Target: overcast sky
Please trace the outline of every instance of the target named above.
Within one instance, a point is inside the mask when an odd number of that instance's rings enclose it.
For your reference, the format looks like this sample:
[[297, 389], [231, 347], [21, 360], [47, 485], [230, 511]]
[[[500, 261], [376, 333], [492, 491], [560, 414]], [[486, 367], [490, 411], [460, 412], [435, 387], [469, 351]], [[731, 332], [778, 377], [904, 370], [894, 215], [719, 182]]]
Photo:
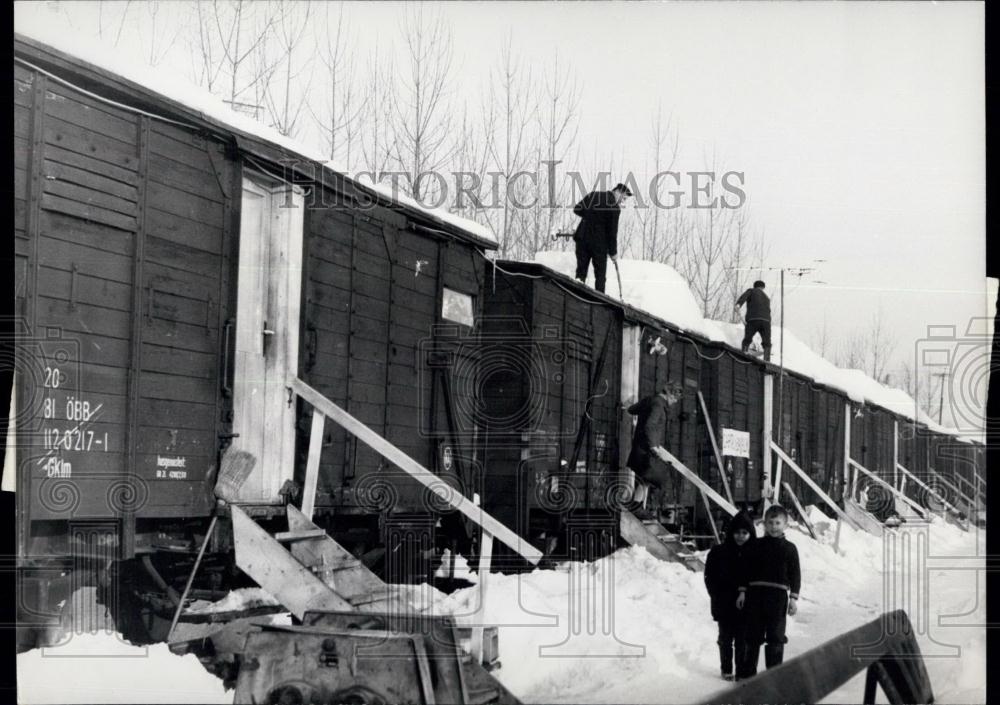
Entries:
[[[896, 358], [910, 357], [929, 324], [954, 326], [964, 336], [971, 318], [991, 318], [997, 288], [984, 277], [985, 227], [984, 5], [980, 3], [607, 2], [521, 3], [443, 3], [436, 6], [452, 28], [456, 70], [452, 95], [478, 102], [508, 35], [519, 57], [542, 70], [557, 50], [582, 84], [578, 141], [583, 154], [616, 154], [639, 167], [648, 154], [650, 122], [658, 107], [671, 114], [680, 134], [680, 169], [701, 169], [703, 153], [715, 150], [729, 170], [743, 171], [754, 223], [765, 231], [770, 253], [765, 266], [819, 266], [819, 272], [801, 281], [788, 280], [785, 315], [788, 327], [809, 341], [825, 320], [834, 338], [865, 324], [880, 307], [897, 341]], [[345, 12], [357, 45], [398, 46], [400, 4], [348, 3]], [[68, 11], [76, 15], [95, 11], [74, 2]], [[777, 275], [765, 279], [776, 289]]]

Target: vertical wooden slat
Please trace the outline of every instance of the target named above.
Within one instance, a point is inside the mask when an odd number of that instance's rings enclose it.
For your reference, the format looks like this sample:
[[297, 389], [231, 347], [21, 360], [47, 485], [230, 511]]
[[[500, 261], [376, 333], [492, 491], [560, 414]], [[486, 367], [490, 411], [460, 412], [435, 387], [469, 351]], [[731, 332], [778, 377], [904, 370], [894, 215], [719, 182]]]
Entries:
[[[127, 458], [124, 471], [131, 483], [136, 481], [134, 476], [136, 470], [140, 398], [140, 381], [142, 365], [143, 334], [145, 325], [143, 313], [145, 289], [143, 275], [145, 253], [144, 249], [147, 218], [147, 196], [149, 189], [149, 159], [150, 119], [146, 116], [141, 116], [138, 121], [137, 155], [138, 159], [136, 221], [136, 230], [133, 237], [133, 267], [132, 332], [130, 344], [127, 386], [128, 421], [125, 437]], [[123, 557], [130, 557], [134, 552], [134, 516], [121, 516], [123, 536]]]
[[[39, 212], [42, 193], [42, 176], [44, 141], [44, 123], [46, 78], [42, 73], [33, 72], [32, 117], [30, 138], [31, 152], [28, 165], [29, 173], [25, 229], [30, 239], [29, 270], [25, 275], [24, 326], [15, 326], [15, 334], [39, 335], [36, 317], [36, 308], [38, 272], [40, 267], [39, 252], [40, 239]], [[19, 501], [15, 502], [20, 529], [17, 533], [18, 555], [27, 555], [28, 540], [30, 533], [31, 481], [30, 472], [26, 466], [24, 472], [18, 472], [16, 480]], [[21, 386], [19, 393], [21, 400], [27, 400], [34, 391], [28, 387], [29, 380], [27, 375], [19, 374], [15, 382]], [[15, 445], [15, 462], [20, 462], [25, 453], [17, 451]]]
[[314, 511], [322, 446], [325, 421], [325, 415], [314, 407], [313, 412], [305, 473], [301, 511], [308, 519], [312, 519]]
[[851, 456], [851, 407], [850, 402], [845, 402], [844, 409], [844, 438], [842, 466], [843, 480], [843, 496], [846, 499], [850, 490], [850, 471], [849, 460]]
[[484, 529], [482, 533], [482, 541], [478, 572], [479, 596], [479, 609], [476, 624], [473, 629], [471, 646], [473, 658], [476, 663], [482, 663], [484, 648], [484, 629], [486, 614], [486, 604], [491, 566], [493, 546], [493, 535]]
[[783, 459], [779, 456], [777, 460], [777, 467], [773, 484], [774, 490], [774, 504], [780, 504], [779, 500], [782, 482]]
[[764, 378], [762, 447], [763, 451], [762, 466], [762, 488], [765, 509], [768, 506], [771, 494], [771, 468], [772, 454], [770, 450], [772, 441], [773, 405], [773, 376], [765, 373]]

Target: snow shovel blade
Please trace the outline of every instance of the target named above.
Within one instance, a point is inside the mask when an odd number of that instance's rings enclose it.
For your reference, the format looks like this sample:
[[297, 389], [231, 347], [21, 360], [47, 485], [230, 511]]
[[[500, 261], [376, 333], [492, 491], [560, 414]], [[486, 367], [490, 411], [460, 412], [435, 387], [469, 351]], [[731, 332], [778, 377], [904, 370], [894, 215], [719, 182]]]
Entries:
[[230, 447], [224, 452], [219, 473], [215, 488], [215, 497], [231, 503], [238, 499], [239, 491], [256, 464], [256, 457], [248, 451], [234, 449]]
[[617, 280], [619, 288], [619, 297], [623, 304], [624, 302], [624, 295], [620, 273], [618, 264], [617, 259], [612, 259], [616, 272]]

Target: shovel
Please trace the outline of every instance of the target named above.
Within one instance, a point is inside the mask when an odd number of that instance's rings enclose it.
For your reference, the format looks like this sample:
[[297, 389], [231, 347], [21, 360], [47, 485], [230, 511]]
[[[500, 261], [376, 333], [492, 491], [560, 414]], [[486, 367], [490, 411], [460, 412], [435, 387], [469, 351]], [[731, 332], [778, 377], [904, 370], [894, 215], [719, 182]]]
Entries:
[[619, 268], [618, 263], [616, 258], [612, 259], [616, 273], [619, 290], [619, 297], [622, 303], [624, 303], [624, 295], [622, 286], [622, 282]]

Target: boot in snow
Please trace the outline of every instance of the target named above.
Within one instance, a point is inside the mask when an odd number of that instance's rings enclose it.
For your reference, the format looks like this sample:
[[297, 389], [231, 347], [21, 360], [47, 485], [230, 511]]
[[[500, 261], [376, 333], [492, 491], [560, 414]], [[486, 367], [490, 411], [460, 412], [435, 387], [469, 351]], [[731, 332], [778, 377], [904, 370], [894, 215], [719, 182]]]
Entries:
[[731, 680], [733, 676], [733, 648], [731, 643], [729, 644], [719, 644], [720, 659], [721, 667], [721, 674], [724, 679]]
[[760, 644], [747, 644], [745, 654], [744, 660], [737, 662], [737, 680], [748, 678], [756, 675], [759, 658], [760, 648]]
[[783, 661], [783, 644], [767, 644], [765, 647], [765, 660], [766, 668], [770, 669], [771, 668], [781, 664]]

